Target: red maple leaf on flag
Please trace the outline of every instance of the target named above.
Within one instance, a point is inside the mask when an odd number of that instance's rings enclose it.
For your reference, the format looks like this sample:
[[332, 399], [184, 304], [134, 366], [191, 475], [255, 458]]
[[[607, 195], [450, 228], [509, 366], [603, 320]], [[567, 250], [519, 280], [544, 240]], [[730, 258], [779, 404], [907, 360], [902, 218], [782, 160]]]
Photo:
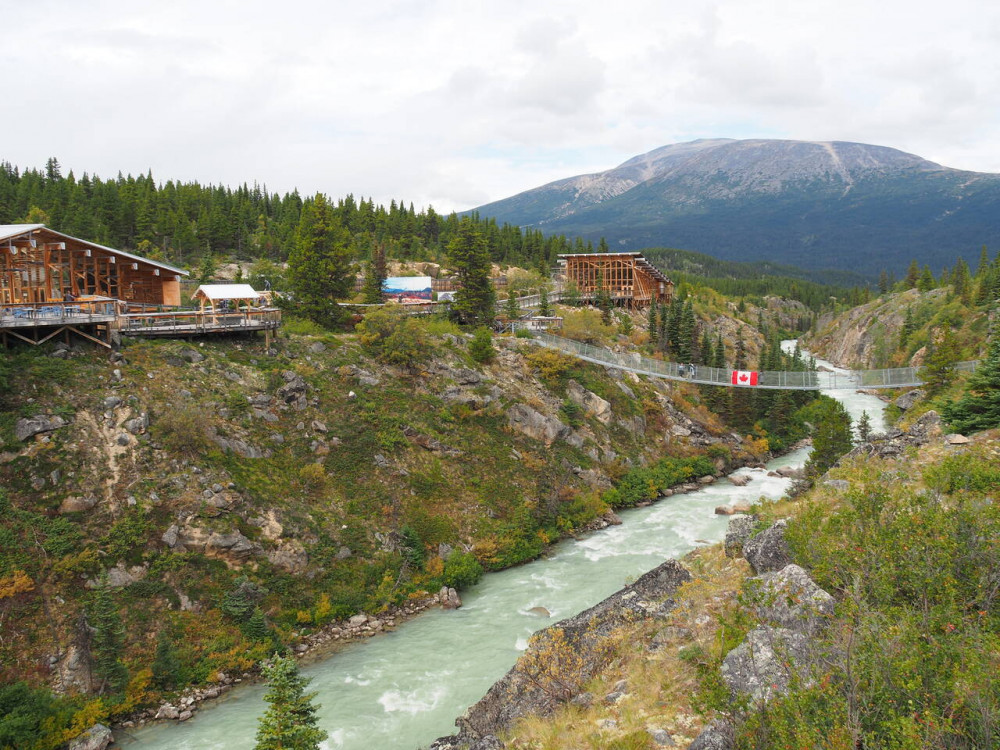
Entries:
[[756, 386], [758, 383], [758, 372], [754, 371], [745, 371], [733, 370], [731, 376], [731, 382], [733, 385], [750, 386]]

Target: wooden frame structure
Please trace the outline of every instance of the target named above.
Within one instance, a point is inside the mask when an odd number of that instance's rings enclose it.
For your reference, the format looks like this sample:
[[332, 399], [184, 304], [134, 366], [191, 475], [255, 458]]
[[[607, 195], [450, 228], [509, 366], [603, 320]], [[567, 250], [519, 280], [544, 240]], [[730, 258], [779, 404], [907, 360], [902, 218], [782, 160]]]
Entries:
[[0, 305], [34, 305], [66, 302], [88, 297], [104, 297], [121, 300], [127, 303], [180, 306], [180, 280], [187, 272], [169, 265], [60, 233], [39, 224], [0, 225]]
[[582, 299], [593, 298], [601, 287], [607, 290], [616, 305], [634, 308], [648, 307], [654, 298], [661, 304], [669, 303], [672, 299], [674, 286], [673, 282], [637, 252], [620, 253], [591, 253], [558, 255], [560, 263], [564, 265], [567, 282], [576, 284]]

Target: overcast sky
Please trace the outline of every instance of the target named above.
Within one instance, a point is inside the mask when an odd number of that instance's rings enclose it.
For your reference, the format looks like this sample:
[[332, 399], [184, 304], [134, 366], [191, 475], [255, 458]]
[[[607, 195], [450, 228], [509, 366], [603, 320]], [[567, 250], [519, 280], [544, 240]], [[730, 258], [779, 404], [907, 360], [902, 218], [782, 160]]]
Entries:
[[208, 0], [0, 0], [5, 45], [0, 75], [6, 106], [0, 124], [0, 159], [39, 169], [53, 155], [68, 169], [104, 176], [151, 171], [156, 179], [235, 184], [259, 182], [274, 190], [401, 200], [445, 212], [470, 208], [564, 177], [608, 169], [634, 156], [671, 143], [714, 137], [855, 141], [895, 147], [952, 167], [1000, 173], [1000, 8], [982, 0], [795, 0], [688, 0], [507, 0], [496, 2], [445, 0], [290, 0], [269, 2]]

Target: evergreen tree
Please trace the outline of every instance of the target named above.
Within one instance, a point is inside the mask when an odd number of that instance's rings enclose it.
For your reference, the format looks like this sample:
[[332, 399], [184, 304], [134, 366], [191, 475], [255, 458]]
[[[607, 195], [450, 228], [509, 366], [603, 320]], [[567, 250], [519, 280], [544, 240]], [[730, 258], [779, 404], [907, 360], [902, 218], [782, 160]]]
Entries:
[[814, 424], [813, 441], [813, 448], [805, 467], [806, 478], [813, 480], [825, 473], [831, 467], [845, 454], [851, 450], [853, 444], [850, 417], [842, 405], [829, 397], [821, 396], [812, 410], [810, 421]]
[[655, 296], [651, 302], [648, 312], [647, 322], [649, 331], [650, 341], [655, 347], [659, 338], [659, 313], [659, 306]]
[[482, 364], [492, 361], [496, 353], [492, 343], [492, 336], [490, 330], [483, 326], [477, 328], [469, 345], [469, 354], [475, 362]]
[[981, 362], [969, 380], [966, 392], [961, 398], [946, 405], [942, 410], [942, 415], [947, 423], [958, 432], [966, 433], [1000, 427], [1000, 335], [994, 332], [991, 339], [986, 359]]
[[909, 265], [905, 279], [905, 287], [908, 289], [916, 288], [920, 279], [920, 269], [917, 262], [914, 258]]
[[935, 282], [930, 266], [925, 264], [918, 281], [917, 287], [920, 291], [925, 292], [932, 290], [935, 286]]
[[520, 310], [514, 290], [512, 288], [508, 293], [506, 304], [505, 313], [509, 321], [514, 321], [520, 319]]
[[243, 631], [245, 635], [255, 641], [265, 641], [270, 640], [271, 636], [270, 628], [267, 624], [264, 614], [260, 607], [256, 607], [248, 620], [243, 627]]
[[368, 265], [363, 291], [365, 304], [381, 304], [384, 300], [383, 288], [387, 275], [386, 258], [384, 245], [377, 242], [372, 254], [372, 259]]
[[959, 359], [958, 346], [951, 328], [947, 326], [933, 335], [929, 344], [924, 364], [918, 374], [924, 384], [928, 397], [933, 397], [949, 386], [954, 376], [955, 366]]
[[972, 285], [970, 273], [968, 266], [962, 258], [959, 258], [953, 271], [951, 280], [955, 294], [966, 307], [972, 303]]
[[552, 310], [549, 301], [546, 287], [544, 285], [540, 288], [539, 297], [539, 315], [543, 317], [548, 317], [552, 315]]
[[905, 315], [900, 331], [899, 349], [904, 349], [908, 342], [916, 327], [912, 307], [908, 306]]
[[166, 690], [175, 687], [180, 679], [181, 665], [176, 648], [169, 634], [167, 628], [163, 628], [159, 634], [152, 667], [153, 681], [158, 688]]
[[124, 649], [124, 629], [118, 609], [106, 580], [106, 576], [102, 576], [101, 582], [95, 590], [88, 614], [88, 622], [93, 631], [91, 647], [95, 665], [95, 671], [101, 682], [100, 693], [109, 687], [116, 692], [122, 692], [128, 680], [128, 672], [120, 657]]
[[879, 288], [880, 294], [885, 294], [889, 291], [890, 285], [888, 270], [882, 269], [879, 276], [878, 286]]
[[269, 706], [258, 722], [255, 750], [318, 750], [320, 743], [328, 737], [328, 733], [318, 727], [317, 711], [319, 706], [313, 703], [316, 693], [304, 693], [309, 681], [301, 676], [294, 658], [288, 657], [277, 657], [263, 669], [270, 688], [264, 697]]
[[611, 312], [613, 305], [613, 300], [604, 282], [603, 274], [599, 281], [595, 293], [595, 304], [601, 312], [602, 323], [607, 326], [610, 326], [612, 322], [611, 316]]
[[347, 296], [353, 286], [354, 280], [348, 238], [333, 208], [322, 194], [317, 194], [314, 199], [304, 202], [295, 238], [295, 245], [288, 262], [288, 279], [294, 295], [292, 303], [295, 309], [306, 317], [321, 325], [332, 326], [342, 322], [346, 316], [336, 301]]
[[489, 325], [494, 317], [495, 293], [490, 277], [491, 268], [487, 245], [478, 226], [468, 217], [462, 217], [456, 236], [448, 244], [448, 254], [458, 276], [459, 286], [452, 309], [462, 322], [474, 325]]
[[869, 442], [871, 435], [871, 425], [870, 418], [867, 411], [863, 411], [859, 419], [857, 426], [858, 437], [860, 443], [865, 443]]

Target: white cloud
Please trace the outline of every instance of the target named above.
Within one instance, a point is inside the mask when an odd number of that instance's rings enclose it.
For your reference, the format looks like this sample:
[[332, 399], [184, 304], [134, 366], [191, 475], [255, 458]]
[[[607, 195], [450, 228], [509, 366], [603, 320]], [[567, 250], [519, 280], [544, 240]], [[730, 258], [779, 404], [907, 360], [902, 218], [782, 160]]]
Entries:
[[11, 105], [0, 125], [0, 157], [21, 166], [41, 166], [51, 154], [79, 173], [153, 172], [157, 178], [235, 184], [258, 180], [273, 189], [400, 199], [445, 210], [469, 208], [561, 177], [603, 169], [667, 143], [702, 137], [772, 137], [852, 140], [894, 146], [955, 167], [1000, 172], [995, 140], [1000, 112], [1000, 70], [992, 62], [1000, 37], [1000, 11], [980, 2], [821, 0], [721, 0], [713, 4], [630, 0], [615, 5], [591, 0], [365, 2], [353, 4], [295, 0], [286, 4], [175, 1], [156, 5], [129, 1], [0, 0], [5, 26], [4, 93]]

